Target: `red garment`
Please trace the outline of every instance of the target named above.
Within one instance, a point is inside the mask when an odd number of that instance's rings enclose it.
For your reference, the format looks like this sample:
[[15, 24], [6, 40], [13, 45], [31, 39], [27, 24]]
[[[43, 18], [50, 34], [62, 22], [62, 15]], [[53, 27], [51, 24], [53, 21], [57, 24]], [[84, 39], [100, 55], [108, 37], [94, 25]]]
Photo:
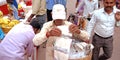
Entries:
[[9, 14], [9, 10], [8, 9], [7, 4], [0, 6], [0, 10], [4, 13], [2, 14], [5, 15]]
[[26, 0], [25, 2], [27, 6], [31, 6], [32, 4], [32, 0]]

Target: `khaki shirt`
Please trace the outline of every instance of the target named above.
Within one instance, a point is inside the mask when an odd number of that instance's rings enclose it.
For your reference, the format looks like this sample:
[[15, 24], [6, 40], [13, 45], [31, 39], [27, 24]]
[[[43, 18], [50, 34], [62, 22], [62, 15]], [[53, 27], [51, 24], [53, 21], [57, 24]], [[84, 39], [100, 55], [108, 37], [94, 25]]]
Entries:
[[46, 0], [32, 0], [32, 14], [41, 15], [46, 14]]
[[[36, 34], [33, 40], [33, 43], [37, 46], [41, 45], [41, 44], [47, 40], [46, 47], [46, 60], [54, 60], [54, 52], [53, 54], [54, 50], [54, 47], [53, 46], [56, 39], [56, 37], [51, 37], [47, 38], [46, 36], [46, 32], [49, 31], [54, 27], [56, 27], [53, 23], [53, 21], [48, 21], [50, 22], [46, 22], [43, 26], [43, 27], [40, 32], [41, 33]], [[76, 34], [75, 37], [79, 38], [86, 39], [89, 37], [85, 35], [87, 34], [83, 32], [79, 33], [81, 34]], [[65, 20], [64, 25], [69, 26], [73, 23], [66, 21]]]

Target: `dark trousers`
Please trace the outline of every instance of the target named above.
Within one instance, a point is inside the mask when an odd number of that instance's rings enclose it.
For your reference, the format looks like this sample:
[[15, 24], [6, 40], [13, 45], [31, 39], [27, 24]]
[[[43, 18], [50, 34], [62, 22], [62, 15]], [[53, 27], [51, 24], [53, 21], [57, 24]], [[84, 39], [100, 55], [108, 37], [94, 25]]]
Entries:
[[[105, 60], [109, 59], [112, 55], [113, 49], [113, 37], [112, 36], [107, 38], [100, 37], [99, 35], [95, 34], [93, 37], [93, 41], [92, 42], [94, 46], [93, 52], [92, 55], [92, 60]], [[100, 48], [103, 48], [103, 54], [99, 56], [100, 50]]]
[[48, 10], [47, 8], [47, 21], [52, 21], [52, 12], [51, 14], [52, 10]]

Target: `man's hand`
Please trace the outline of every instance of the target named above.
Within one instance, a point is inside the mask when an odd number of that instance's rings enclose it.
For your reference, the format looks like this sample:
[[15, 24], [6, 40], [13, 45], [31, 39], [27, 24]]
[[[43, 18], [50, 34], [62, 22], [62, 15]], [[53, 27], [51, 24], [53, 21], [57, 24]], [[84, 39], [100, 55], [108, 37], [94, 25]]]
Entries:
[[32, 17], [30, 17], [25, 21], [30, 22], [32, 19]]
[[90, 40], [85, 40], [84, 42], [89, 44], [90, 42]]
[[73, 24], [69, 26], [69, 30], [72, 34], [76, 34], [74, 33], [79, 34], [80, 34], [80, 29], [76, 26], [78, 25]]
[[35, 15], [36, 14], [31, 14], [27, 20], [25, 21], [30, 22]]
[[52, 28], [51, 30], [46, 33], [47, 38], [48, 37], [53, 36], [61, 36], [62, 33], [60, 29], [56, 28]]
[[120, 11], [118, 12], [116, 12], [115, 17], [116, 21], [120, 21]]

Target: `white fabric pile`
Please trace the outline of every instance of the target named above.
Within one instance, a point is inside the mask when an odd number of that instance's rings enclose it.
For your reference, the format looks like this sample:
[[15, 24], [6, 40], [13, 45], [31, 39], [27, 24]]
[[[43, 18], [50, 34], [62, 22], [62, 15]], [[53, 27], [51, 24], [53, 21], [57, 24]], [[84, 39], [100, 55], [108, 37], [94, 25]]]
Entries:
[[63, 60], [76, 59], [85, 57], [86, 55], [90, 53], [93, 48], [93, 45], [92, 44], [88, 44], [84, 42], [80, 42], [73, 39], [72, 40], [72, 35], [73, 34], [69, 33], [68, 27], [69, 29], [69, 26], [63, 26], [65, 25], [61, 26], [58, 26], [58, 27], [62, 32], [62, 36], [61, 37], [57, 37], [57, 38], [54, 45], [54, 60]]
[[63, 26], [65, 25], [62, 26], [58, 26], [58, 27], [62, 32], [62, 36], [57, 38], [54, 46], [54, 54], [55, 60], [68, 60], [69, 57], [70, 47], [72, 40], [70, 37], [72, 37], [72, 35], [73, 34], [69, 33], [68, 26]]
[[83, 58], [90, 54], [92, 50], [94, 47], [92, 44], [88, 44], [84, 42], [79, 42], [75, 43], [73, 42], [71, 46], [72, 46], [70, 50], [71, 50], [69, 55], [69, 59], [78, 59]]

